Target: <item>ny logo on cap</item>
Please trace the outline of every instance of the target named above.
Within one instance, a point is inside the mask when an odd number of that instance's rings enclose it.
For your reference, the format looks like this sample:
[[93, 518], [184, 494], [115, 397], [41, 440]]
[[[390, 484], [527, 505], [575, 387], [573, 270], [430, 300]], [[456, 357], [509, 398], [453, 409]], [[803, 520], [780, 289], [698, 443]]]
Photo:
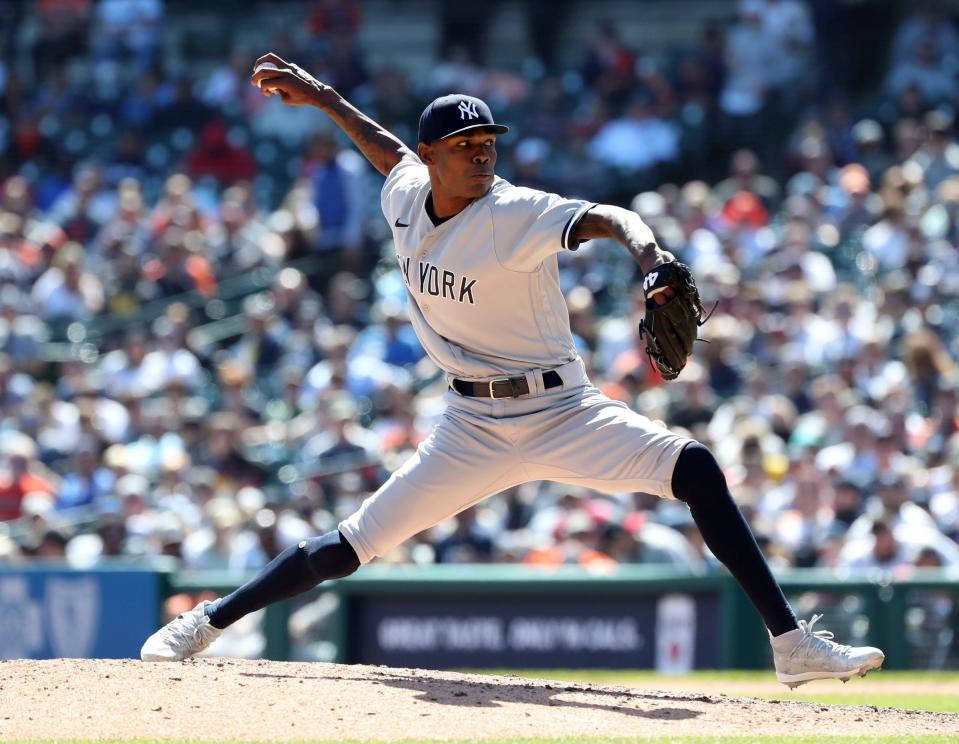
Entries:
[[470, 101], [463, 100], [458, 105], [458, 109], [460, 112], [462, 120], [468, 119], [479, 118], [475, 103]]

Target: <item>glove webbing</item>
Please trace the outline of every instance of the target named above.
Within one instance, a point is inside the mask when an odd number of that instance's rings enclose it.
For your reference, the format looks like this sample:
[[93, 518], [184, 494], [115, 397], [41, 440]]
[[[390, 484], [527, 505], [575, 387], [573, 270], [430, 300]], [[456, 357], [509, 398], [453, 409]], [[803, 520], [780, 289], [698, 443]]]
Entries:
[[[667, 362], [664, 355], [660, 352], [653, 352], [648, 341], [644, 349], [651, 367], [662, 374], [662, 369], [669, 370], [669, 376], [663, 375], [665, 379], [674, 380], [681, 371], [674, 368]], [[696, 291], [698, 313], [700, 317], [697, 321], [697, 326], [701, 327], [707, 322], [718, 306], [717, 299], [707, 314]], [[639, 327], [640, 340], [645, 340], [645, 336], [649, 333], [644, 324], [640, 322]], [[687, 276], [685, 280], [688, 288], [690, 284], [695, 291], [695, 286]], [[697, 338], [696, 340], [708, 343], [708, 339]]]

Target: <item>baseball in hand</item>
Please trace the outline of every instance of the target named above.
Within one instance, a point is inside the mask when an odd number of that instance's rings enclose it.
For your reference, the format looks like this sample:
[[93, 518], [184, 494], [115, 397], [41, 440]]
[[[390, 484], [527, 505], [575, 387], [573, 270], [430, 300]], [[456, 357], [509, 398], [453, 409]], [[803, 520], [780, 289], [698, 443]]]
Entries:
[[[280, 69], [278, 66], [271, 62], [263, 62], [254, 69], [254, 75], [260, 71], [269, 70], [279, 71]], [[258, 85], [262, 88], [263, 80], [261, 80]]]

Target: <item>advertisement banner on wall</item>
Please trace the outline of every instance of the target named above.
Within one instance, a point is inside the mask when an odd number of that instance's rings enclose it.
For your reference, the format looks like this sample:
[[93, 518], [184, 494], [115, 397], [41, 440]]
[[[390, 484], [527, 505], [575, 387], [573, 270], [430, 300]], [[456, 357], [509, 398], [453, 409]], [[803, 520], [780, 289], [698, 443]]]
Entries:
[[79, 572], [62, 569], [0, 569], [0, 659], [29, 658], [137, 658], [142, 640], [156, 629], [161, 598], [160, 575], [153, 571], [115, 570]]
[[636, 596], [536, 596], [520, 597], [394, 596], [356, 595], [349, 598], [349, 662], [424, 668], [484, 668], [507, 667], [550, 668], [654, 668], [671, 673], [719, 666], [718, 594], [671, 594]]

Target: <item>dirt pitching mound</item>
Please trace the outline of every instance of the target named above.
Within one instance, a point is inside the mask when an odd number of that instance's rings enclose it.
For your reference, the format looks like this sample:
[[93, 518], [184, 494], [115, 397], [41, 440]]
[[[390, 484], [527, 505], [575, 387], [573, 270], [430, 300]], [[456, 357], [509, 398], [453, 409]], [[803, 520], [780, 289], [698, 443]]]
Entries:
[[146, 664], [130, 660], [70, 660], [0, 662], [0, 740], [157, 738], [220, 741], [236, 740], [353, 739], [452, 739], [579, 736], [784, 735], [959, 733], [959, 715], [863, 707], [837, 706], [579, 684], [380, 667], [219, 659], [206, 659], [170, 664]]

